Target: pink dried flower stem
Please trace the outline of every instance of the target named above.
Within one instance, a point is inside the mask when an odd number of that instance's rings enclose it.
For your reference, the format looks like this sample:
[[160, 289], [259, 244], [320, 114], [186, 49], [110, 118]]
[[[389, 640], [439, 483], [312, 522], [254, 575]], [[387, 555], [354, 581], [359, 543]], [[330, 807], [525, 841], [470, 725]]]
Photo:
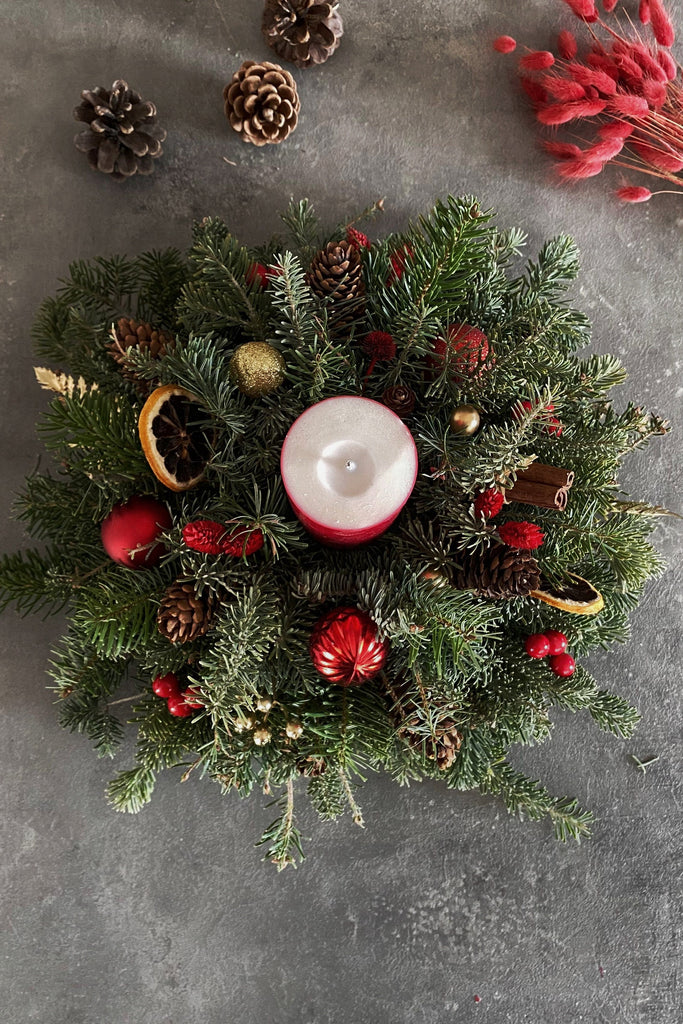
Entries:
[[[673, 184], [683, 185], [683, 91], [680, 78], [681, 69], [666, 49], [673, 42], [674, 28], [661, 0], [642, 0], [639, 10], [640, 24], [637, 28], [625, 10], [629, 28], [625, 28], [613, 17], [611, 26], [601, 18], [593, 0], [563, 0], [587, 27], [590, 39], [581, 56], [575, 35], [565, 30], [559, 34], [557, 44], [558, 56], [544, 50], [529, 50], [520, 62], [523, 86], [534, 107], [536, 119], [544, 126], [556, 129], [563, 124], [593, 136], [546, 143], [545, 147], [555, 158], [559, 177], [575, 181], [599, 175], [609, 164], [648, 175]], [[641, 196], [623, 201], [641, 202], [658, 193], [630, 184], [619, 191]], [[602, 2], [606, 16], [616, 8], [619, 0]], [[574, 145], [578, 140], [585, 148]]]

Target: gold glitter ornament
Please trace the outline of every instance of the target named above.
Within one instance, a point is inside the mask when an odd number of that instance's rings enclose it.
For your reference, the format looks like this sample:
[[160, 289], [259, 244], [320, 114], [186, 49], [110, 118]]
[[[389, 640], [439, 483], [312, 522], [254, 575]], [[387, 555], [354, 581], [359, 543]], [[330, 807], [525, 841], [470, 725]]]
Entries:
[[285, 729], [287, 737], [296, 741], [303, 734], [303, 727], [299, 721], [291, 721], [286, 724], [286, 729]]
[[249, 397], [259, 397], [275, 391], [282, 383], [284, 379], [285, 362], [281, 354], [272, 346], [264, 342], [249, 342], [239, 346], [230, 361], [229, 370], [231, 378], [237, 385], [240, 391]]
[[263, 746], [269, 743], [271, 739], [271, 734], [269, 730], [263, 727], [255, 730], [253, 734], [253, 739], [256, 746]]
[[449, 420], [449, 424], [450, 428], [454, 433], [466, 436], [471, 436], [479, 429], [480, 423], [480, 416], [479, 411], [472, 405], [466, 403], [455, 408], [451, 413]]

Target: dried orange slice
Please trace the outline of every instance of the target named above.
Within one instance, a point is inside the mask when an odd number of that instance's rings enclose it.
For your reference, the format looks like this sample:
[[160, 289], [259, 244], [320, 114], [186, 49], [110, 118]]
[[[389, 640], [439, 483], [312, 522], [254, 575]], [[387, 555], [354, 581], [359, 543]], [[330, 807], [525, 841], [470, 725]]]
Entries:
[[138, 427], [142, 448], [151, 469], [159, 481], [172, 491], [184, 491], [196, 485], [202, 478], [211, 453], [211, 447], [205, 428], [206, 414], [195, 397], [184, 389], [175, 385], [165, 385], [155, 389], [146, 401], [139, 416]]
[[592, 584], [575, 574], [569, 573], [569, 579], [556, 586], [542, 578], [540, 588], [530, 592], [530, 596], [538, 599], [558, 609], [576, 614], [587, 615], [595, 614], [604, 608], [604, 600], [602, 596]]

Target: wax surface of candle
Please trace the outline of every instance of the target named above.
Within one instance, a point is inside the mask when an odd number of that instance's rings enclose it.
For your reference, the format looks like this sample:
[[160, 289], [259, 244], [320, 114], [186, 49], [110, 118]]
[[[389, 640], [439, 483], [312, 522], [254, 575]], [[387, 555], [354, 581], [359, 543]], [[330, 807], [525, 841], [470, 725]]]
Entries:
[[417, 472], [417, 454], [412, 436], [403, 422], [388, 408], [374, 401], [353, 396], [325, 400], [307, 409], [291, 427], [283, 447], [281, 464], [284, 485], [295, 510], [308, 527], [332, 531], [328, 539], [334, 543], [334, 531], [363, 531], [381, 524], [385, 529], [404, 505], [413, 489]]

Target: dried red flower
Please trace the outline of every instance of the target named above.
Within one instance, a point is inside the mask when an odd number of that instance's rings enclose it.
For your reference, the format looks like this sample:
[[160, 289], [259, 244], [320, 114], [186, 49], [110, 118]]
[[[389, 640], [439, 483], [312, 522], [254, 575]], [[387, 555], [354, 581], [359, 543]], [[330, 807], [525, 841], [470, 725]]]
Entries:
[[605, 110], [607, 104], [605, 100], [597, 99], [586, 99], [578, 102], [552, 104], [539, 110], [536, 115], [540, 122], [549, 126], [561, 125], [570, 121], [595, 116]]
[[363, 249], [370, 250], [371, 246], [371, 243], [367, 235], [352, 227], [347, 227], [346, 240], [352, 247], [358, 251]]
[[392, 268], [392, 272], [388, 277], [387, 285], [390, 286], [400, 280], [404, 273], [407, 261], [414, 256], [414, 251], [408, 242], [392, 252], [389, 257]]
[[598, 13], [593, 0], [563, 0], [576, 16], [590, 22], [598, 20]]
[[475, 516], [487, 519], [495, 517], [502, 509], [505, 502], [504, 495], [499, 491], [494, 488], [490, 488], [477, 495], [474, 501], [474, 506]]
[[613, 139], [625, 139], [632, 134], [635, 126], [622, 121], [609, 121], [599, 127], [596, 134], [602, 139], [606, 140]]
[[584, 87], [577, 82], [568, 80], [568, 79], [554, 75], [545, 75], [540, 80], [546, 92], [558, 100], [567, 102], [582, 99], [586, 96]]
[[549, 68], [555, 63], [555, 59], [553, 55], [550, 51], [533, 51], [520, 59], [520, 67], [526, 70], [540, 71]]
[[209, 520], [203, 519], [188, 523], [183, 527], [182, 534], [185, 545], [192, 550], [207, 554], [218, 555], [222, 553], [221, 541], [226, 532], [226, 528], [223, 524]]
[[568, 60], [572, 60], [576, 55], [578, 51], [578, 46], [577, 41], [573, 33], [568, 30], [562, 30], [558, 36], [557, 46], [558, 52], [563, 59]]
[[574, 81], [585, 87], [592, 86], [605, 96], [610, 96], [615, 94], [617, 90], [617, 85], [613, 77], [612, 77], [603, 70], [593, 68], [574, 62], [567, 63], [567, 70]]
[[644, 97], [631, 94], [620, 94], [611, 98], [609, 102], [609, 109], [614, 112], [633, 118], [645, 118], [649, 112], [649, 105], [647, 101]]
[[504, 54], [512, 52], [516, 49], [516, 41], [511, 36], [503, 35], [496, 38], [493, 43], [493, 48], [498, 52]]
[[669, 47], [673, 44], [675, 37], [675, 33], [671, 21], [660, 0], [649, 0], [650, 17], [653, 33], [657, 42], [661, 46]]
[[675, 61], [666, 50], [659, 50], [657, 54], [657, 60], [667, 76], [667, 80], [672, 81], [676, 79], [678, 74], [678, 68]]
[[649, 25], [651, 18], [650, 5], [649, 0], [640, 0], [639, 7], [639, 19], [643, 25]]
[[602, 6], [606, 13], [611, 13], [617, 5], [620, 0], [602, 0]]
[[524, 550], [535, 550], [543, 543], [545, 535], [535, 524], [524, 521], [522, 522], [509, 522], [502, 524], [498, 527], [498, 534], [502, 542], [509, 546]]
[[575, 144], [563, 142], [557, 142], [549, 140], [544, 140], [543, 145], [546, 151], [560, 160], [574, 159], [580, 157], [582, 153], [581, 149]]
[[652, 197], [653, 193], [648, 189], [642, 186], [624, 186], [616, 190], [617, 196], [623, 201], [629, 203], [640, 203], [648, 201]]
[[596, 176], [602, 172], [604, 165], [603, 161], [595, 161], [582, 157], [577, 159], [564, 161], [557, 169], [558, 174], [563, 178], [570, 180], [581, 180]]

